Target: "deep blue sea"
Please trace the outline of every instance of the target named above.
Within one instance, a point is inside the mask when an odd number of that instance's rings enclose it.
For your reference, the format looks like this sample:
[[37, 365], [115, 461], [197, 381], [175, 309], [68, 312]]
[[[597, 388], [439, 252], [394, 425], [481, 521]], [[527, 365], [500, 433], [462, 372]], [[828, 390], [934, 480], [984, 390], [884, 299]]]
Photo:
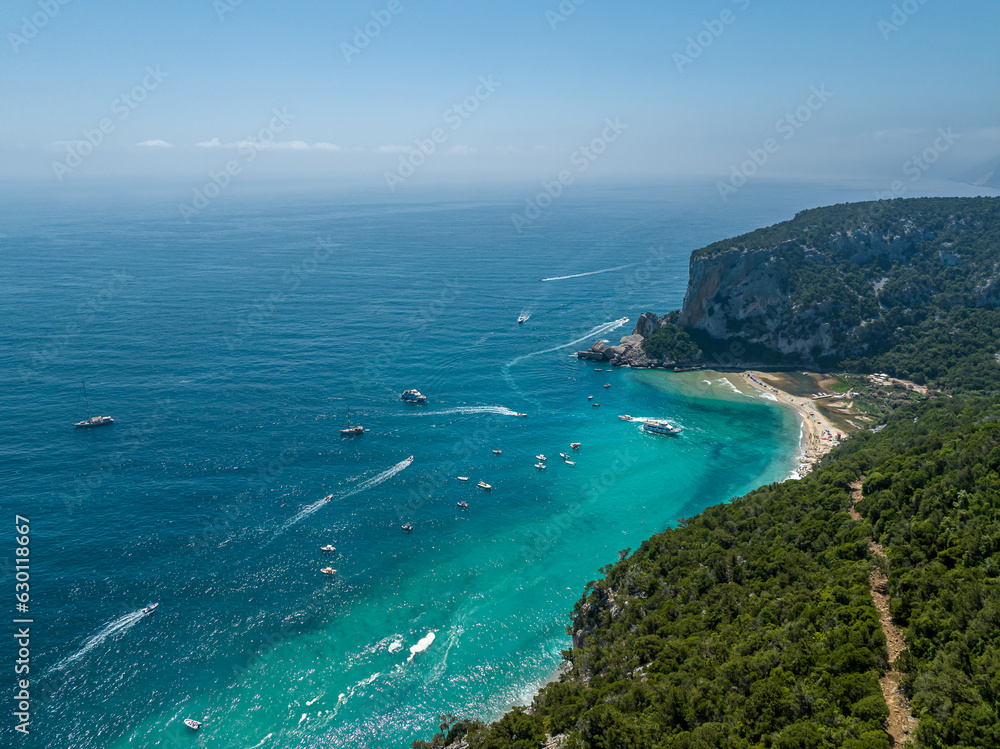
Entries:
[[[509, 217], [523, 206], [524, 190], [428, 192], [389, 202], [384, 195], [317, 190], [234, 191], [187, 224], [177, 216], [178, 193], [110, 186], [50, 196], [10, 192], [0, 208], [0, 370], [3, 374], [2, 553], [12, 619], [14, 513], [30, 519], [32, 734], [15, 737], [8, 718], [0, 731], [4, 747], [402, 747], [434, 733], [441, 712], [490, 719], [529, 697], [560, 664], [569, 612], [599, 568], [679, 519], [787, 475], [797, 459], [796, 417], [767, 400], [738, 395], [718, 374], [615, 371], [574, 359], [575, 350], [629, 333], [642, 311], [667, 312], [683, 302], [689, 252], [709, 242], [788, 218], [802, 208], [869, 197], [871, 191], [773, 184], [725, 205], [708, 185], [594, 187], [567, 194], [520, 234]], [[649, 436], [617, 415], [671, 418], [685, 428], [678, 438]], [[87, 431], [72, 428], [85, 414], [83, 379], [93, 415], [113, 415], [115, 425]], [[0, 650], [8, 690], [15, 651], [10, 634]], [[404, 388], [419, 388], [429, 400], [420, 407], [398, 399]], [[347, 408], [365, 436], [341, 439]], [[185, 716], [205, 721], [197, 734], [181, 725]], [[539, 452], [548, 456], [546, 471], [534, 468]]]

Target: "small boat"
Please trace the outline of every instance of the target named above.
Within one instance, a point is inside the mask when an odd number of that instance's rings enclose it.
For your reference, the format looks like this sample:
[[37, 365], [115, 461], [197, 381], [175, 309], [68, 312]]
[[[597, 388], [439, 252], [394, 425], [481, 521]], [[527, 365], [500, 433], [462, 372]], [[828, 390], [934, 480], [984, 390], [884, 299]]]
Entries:
[[547, 460], [546, 456], [543, 455], [545, 454], [538, 454], [540, 455], [536, 455], [536, 459], [540, 460], [538, 461], [543, 461]]
[[605, 390], [606, 389], [611, 387], [610, 383], [606, 383], [604, 386]]
[[576, 450], [580, 448], [582, 443], [577, 442], [573, 442], [572, 444], [571, 442], [571, 448], [575, 450]]
[[632, 421], [632, 417], [629, 415], [619, 415], [618, 418], [623, 421]]
[[568, 460], [570, 457], [570, 455], [566, 453], [562, 452], [558, 453], [564, 460]]
[[327, 502], [331, 501], [333, 497], [333, 494], [329, 494], [324, 497], [322, 501]]
[[329, 567], [325, 567], [321, 569], [322, 573], [327, 575], [332, 576], [336, 575], [337, 571], [334, 569]]
[[458, 506], [464, 509], [468, 509], [469, 505], [468, 502], [464, 501], [460, 501], [456, 504], [458, 504]]
[[493, 487], [491, 485], [483, 481], [479, 481], [477, 485], [480, 488], [486, 491], [490, 491]]
[[588, 395], [588, 400], [593, 400], [594, 396], [590, 395], [589, 397]]
[[594, 403], [593, 402], [592, 407], [600, 407], [601, 404], [599, 403]]
[[517, 413], [516, 415], [519, 417], [527, 417], [527, 414], [525, 413]]
[[402, 528], [405, 532], [409, 532], [413, 530], [413, 526], [411, 523], [407, 523], [401, 526]]
[[519, 316], [517, 319], [518, 324], [522, 324], [527, 321], [528, 318], [525, 316]]
[[535, 464], [535, 467], [541, 470], [545, 470], [547, 467], [544, 463], [540, 462]]
[[469, 477], [465, 476], [458, 476], [457, 479], [461, 481], [468, 481], [469, 479]]
[[184, 718], [183, 722], [185, 726], [193, 730], [198, 730], [202, 725], [203, 722], [188, 718]]
[[415, 389], [408, 389], [403, 392], [400, 397], [405, 401], [420, 403], [425, 403], [428, 398]]
[[74, 423], [75, 428], [90, 428], [114, 423], [114, 419], [110, 416], [91, 416], [89, 409], [89, 402], [86, 395], [85, 382], [82, 381], [83, 389], [83, 396], [88, 416], [87, 420]]
[[326, 545], [321, 547], [321, 551], [327, 552], [331, 552], [331, 553], [336, 551], [336, 549], [333, 545]]
[[664, 420], [649, 419], [643, 423], [643, 430], [651, 433], [667, 435], [678, 435], [683, 431], [682, 427], [673, 425]]
[[149, 614], [156, 610], [158, 603], [150, 603], [142, 609], [142, 614]]
[[347, 410], [346, 427], [341, 429], [340, 432], [342, 436], [359, 436], [364, 434], [365, 428], [360, 425], [351, 425], [350, 420], [350, 411], [348, 406]]
[[566, 464], [575, 466], [577, 464], [573, 461], [569, 460], [565, 460], [565, 462]]
[[498, 455], [502, 454], [502, 450], [498, 448], [494, 449], [493, 448], [493, 453], [497, 455]]

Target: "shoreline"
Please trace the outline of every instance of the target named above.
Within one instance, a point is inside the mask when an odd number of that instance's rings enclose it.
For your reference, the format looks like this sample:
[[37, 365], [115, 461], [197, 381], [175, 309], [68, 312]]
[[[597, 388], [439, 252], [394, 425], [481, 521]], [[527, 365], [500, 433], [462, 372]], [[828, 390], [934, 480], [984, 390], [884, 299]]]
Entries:
[[793, 409], [799, 417], [801, 432], [799, 466], [797, 472], [799, 479], [811, 472], [817, 463], [840, 442], [835, 435], [842, 434], [841, 440], [846, 436], [843, 431], [816, 409], [812, 397], [794, 396], [766, 381], [766, 373], [754, 370], [749, 370], [738, 373], [739, 379], [745, 384], [774, 398], [778, 403]]

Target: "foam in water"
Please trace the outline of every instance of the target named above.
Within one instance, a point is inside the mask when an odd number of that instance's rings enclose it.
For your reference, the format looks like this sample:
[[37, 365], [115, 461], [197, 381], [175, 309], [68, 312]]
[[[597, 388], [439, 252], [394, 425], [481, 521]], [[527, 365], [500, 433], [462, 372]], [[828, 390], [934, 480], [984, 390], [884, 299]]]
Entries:
[[602, 324], [595, 327], [582, 337], [561, 345], [547, 349], [534, 352], [517, 357], [506, 364], [505, 369], [509, 369], [520, 362], [534, 356], [554, 352], [575, 345], [619, 328], [626, 324], [630, 320], [626, 316], [617, 320]]
[[144, 608], [125, 615], [104, 626], [99, 632], [88, 639], [80, 650], [64, 659], [50, 669], [50, 673], [61, 670], [78, 660], [97, 647], [109, 637], [127, 631], [145, 617]]
[[506, 416], [517, 416], [517, 412], [502, 406], [470, 406], [468, 407], [456, 407], [451, 409], [440, 411], [426, 411], [422, 410], [409, 412], [415, 415], [444, 415], [457, 414], [462, 415], [485, 414], [492, 414]]
[[279, 534], [283, 532], [315, 513], [331, 500], [347, 498], [378, 485], [391, 478], [412, 464], [413, 458], [407, 458], [388, 469], [354, 487], [349, 491], [341, 493], [330, 500], [322, 499], [302, 509], [281, 527]]
[[540, 280], [544, 282], [570, 279], [594, 275], [621, 270], [626, 268], [633, 267], [637, 263], [631, 263], [625, 265], [589, 272], [558, 277], [546, 278]]
[[259, 743], [249, 748], [250, 749], [258, 749], [264, 745], [273, 735], [272, 733], [268, 733]]
[[410, 655], [406, 662], [412, 661], [416, 654], [422, 652], [426, 651], [435, 640], [435, 633], [432, 631], [422, 638], [414, 645], [410, 649]]

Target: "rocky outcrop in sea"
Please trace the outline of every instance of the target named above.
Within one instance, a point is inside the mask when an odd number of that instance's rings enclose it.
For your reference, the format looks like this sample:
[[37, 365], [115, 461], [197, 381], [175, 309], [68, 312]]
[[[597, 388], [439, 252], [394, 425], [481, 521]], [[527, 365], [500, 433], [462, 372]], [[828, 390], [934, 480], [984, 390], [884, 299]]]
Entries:
[[638, 319], [632, 333], [621, 338], [618, 345], [609, 345], [602, 341], [598, 341], [588, 350], [577, 352], [578, 358], [591, 361], [609, 362], [614, 366], [622, 366], [634, 368], [676, 367], [677, 362], [663, 358], [658, 359], [650, 356], [643, 347], [643, 341], [657, 332], [666, 320], [666, 316], [660, 317], [652, 312], [644, 312]]

